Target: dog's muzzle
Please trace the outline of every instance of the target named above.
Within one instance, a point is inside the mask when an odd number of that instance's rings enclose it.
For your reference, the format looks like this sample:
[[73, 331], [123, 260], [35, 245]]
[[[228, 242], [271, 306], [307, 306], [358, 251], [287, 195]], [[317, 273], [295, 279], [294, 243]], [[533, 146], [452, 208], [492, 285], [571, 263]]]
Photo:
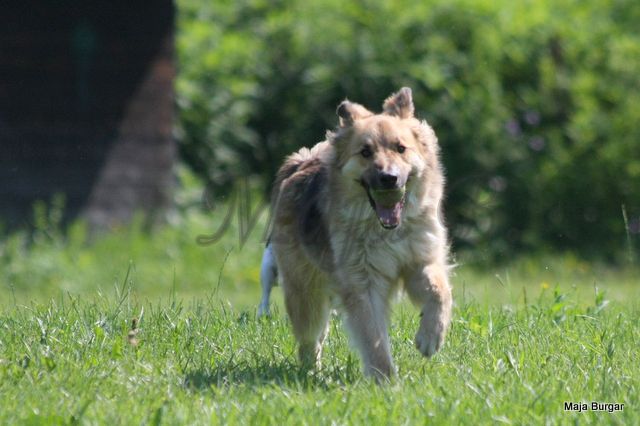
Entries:
[[401, 224], [402, 214], [406, 197], [406, 186], [396, 187], [395, 186], [397, 180], [394, 180], [394, 187], [389, 187], [373, 188], [368, 185], [363, 181], [361, 182], [367, 193], [369, 201], [379, 220], [381, 226], [387, 229], [393, 229], [397, 227]]

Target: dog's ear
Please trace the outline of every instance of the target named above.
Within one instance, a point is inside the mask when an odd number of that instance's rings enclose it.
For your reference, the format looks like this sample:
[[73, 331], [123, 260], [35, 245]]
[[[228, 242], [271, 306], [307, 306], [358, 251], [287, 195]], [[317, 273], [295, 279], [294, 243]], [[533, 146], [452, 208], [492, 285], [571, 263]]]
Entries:
[[340, 125], [342, 127], [347, 127], [352, 125], [357, 120], [368, 117], [374, 114], [368, 110], [364, 107], [362, 105], [345, 100], [338, 105], [336, 112], [339, 117]]
[[411, 89], [407, 87], [403, 87], [398, 92], [393, 94], [384, 101], [383, 108], [385, 114], [396, 116], [400, 118], [412, 118], [414, 115], [414, 106], [412, 98], [412, 93]]

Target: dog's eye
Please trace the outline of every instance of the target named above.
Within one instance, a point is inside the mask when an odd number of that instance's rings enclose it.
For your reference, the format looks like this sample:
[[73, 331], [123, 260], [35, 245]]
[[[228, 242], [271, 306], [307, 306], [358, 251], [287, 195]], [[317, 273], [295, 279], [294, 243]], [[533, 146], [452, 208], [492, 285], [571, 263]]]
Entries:
[[397, 152], [402, 154], [403, 153], [405, 152], [406, 148], [406, 147], [401, 144], [398, 144], [397, 147]]
[[360, 155], [361, 153], [362, 157], [367, 158], [371, 157], [373, 153], [370, 147], [366, 146], [360, 151]]

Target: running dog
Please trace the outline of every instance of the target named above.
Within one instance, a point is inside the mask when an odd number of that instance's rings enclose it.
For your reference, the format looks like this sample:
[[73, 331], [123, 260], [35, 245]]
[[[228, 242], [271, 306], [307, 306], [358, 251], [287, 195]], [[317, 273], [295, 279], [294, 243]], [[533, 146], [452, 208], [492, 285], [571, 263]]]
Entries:
[[352, 341], [362, 357], [365, 375], [386, 380], [395, 374], [388, 335], [389, 305], [397, 292], [403, 288], [414, 303], [420, 307], [420, 324], [415, 339], [416, 348], [428, 358], [442, 347], [450, 321], [452, 298], [449, 280], [447, 232], [441, 218], [440, 205], [443, 194], [444, 180], [436, 135], [427, 122], [415, 118], [411, 89], [403, 88], [384, 101], [382, 113], [375, 114], [361, 105], [345, 100], [338, 107], [339, 124], [336, 130], [327, 132], [326, 140], [309, 149], [303, 148], [288, 157], [277, 174], [272, 195], [272, 232], [263, 257], [261, 276], [263, 295], [258, 314], [268, 314], [271, 288], [279, 277], [283, 289], [286, 308], [298, 345], [298, 353], [301, 363], [310, 367], [319, 366], [322, 346], [327, 333], [329, 315], [333, 305], [344, 313], [344, 320]]

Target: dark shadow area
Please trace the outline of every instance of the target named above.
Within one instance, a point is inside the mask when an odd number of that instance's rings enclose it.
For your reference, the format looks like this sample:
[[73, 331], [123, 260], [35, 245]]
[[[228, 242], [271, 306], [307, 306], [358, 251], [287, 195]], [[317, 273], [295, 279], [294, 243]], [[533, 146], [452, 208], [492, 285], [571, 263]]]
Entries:
[[325, 389], [354, 383], [362, 378], [359, 366], [355, 359], [350, 359], [347, 363], [337, 368], [330, 366], [324, 366], [318, 371], [310, 371], [293, 362], [284, 361], [280, 362], [259, 362], [254, 365], [246, 365], [231, 363], [221, 365], [214, 368], [194, 369], [185, 374], [184, 387], [196, 391], [202, 391], [212, 387], [222, 387], [241, 384], [252, 386], [274, 385], [281, 386], [293, 386], [308, 389]]
[[172, 41], [174, 6], [171, 0], [156, 0], [151, 2], [99, 1], [19, 2], [13, 1], [3, 4], [0, 20], [0, 221], [11, 227], [29, 225], [33, 203], [37, 200], [49, 201], [55, 193], [65, 194], [65, 222], [86, 209], [104, 167], [115, 146], [130, 138], [146, 145], [164, 143], [166, 129], [159, 130], [143, 122], [135, 129], [127, 128], [127, 121], [139, 123], [140, 109], [156, 108], [154, 96], [139, 97], [140, 87], [151, 78], [151, 84], [160, 91], [170, 91], [163, 80], [157, 85], [158, 73], [167, 73], [157, 69], [157, 55], [172, 54]]

